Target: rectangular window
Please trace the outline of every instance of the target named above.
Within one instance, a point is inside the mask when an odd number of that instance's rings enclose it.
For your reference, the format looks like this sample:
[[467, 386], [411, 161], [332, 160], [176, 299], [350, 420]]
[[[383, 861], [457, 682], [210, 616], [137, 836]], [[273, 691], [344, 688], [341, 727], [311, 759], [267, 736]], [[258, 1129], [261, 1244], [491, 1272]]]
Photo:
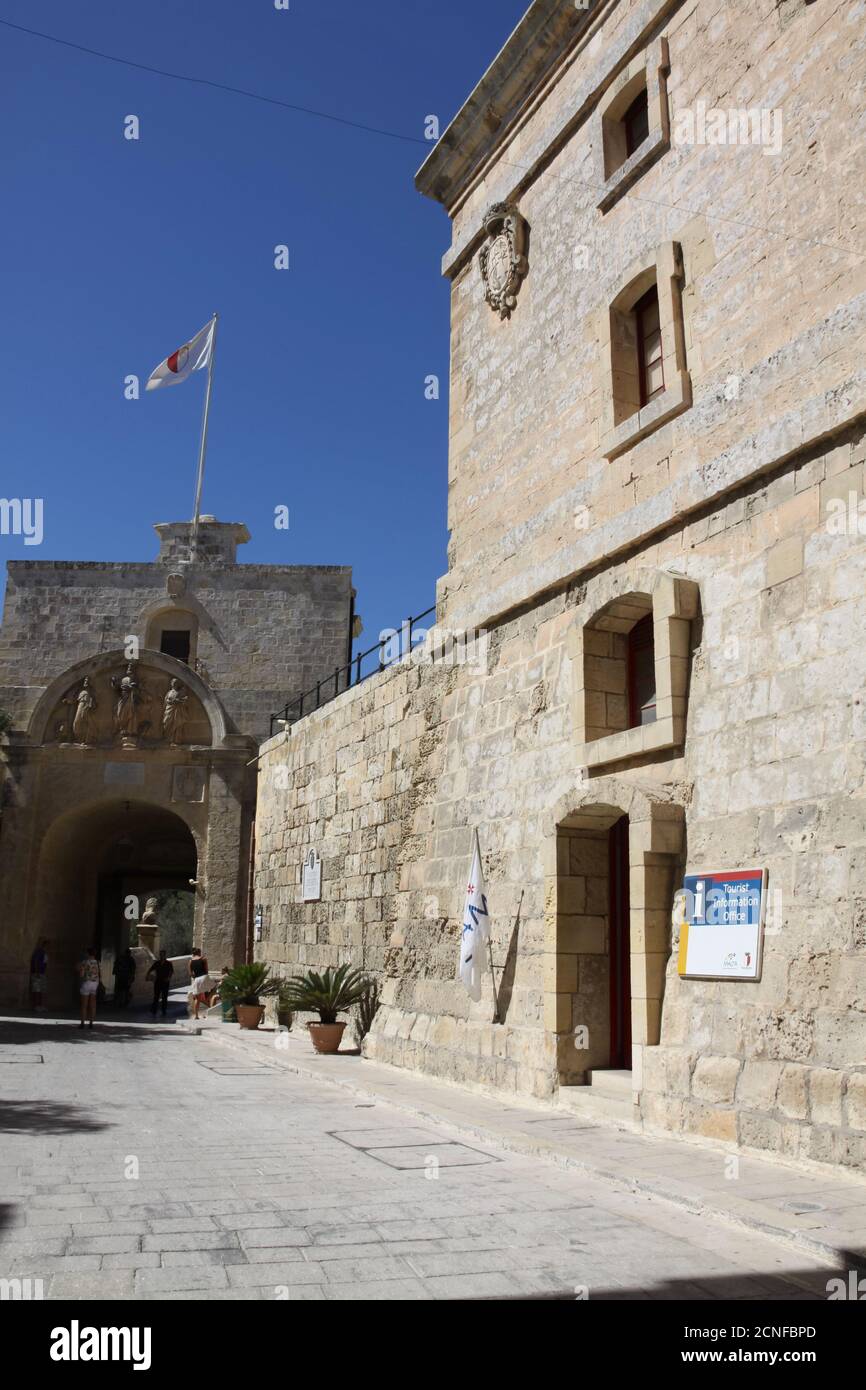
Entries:
[[639, 94], [630, 105], [623, 118], [626, 140], [626, 157], [631, 156], [649, 135], [648, 94], [647, 88], [643, 87]]
[[631, 728], [656, 722], [656, 690], [653, 615], [648, 614], [631, 629], [628, 638], [628, 684], [630, 723]]
[[636, 304], [634, 310], [636, 325], [640, 398], [641, 407], [647, 404], [665, 390], [663, 368], [663, 353], [657, 288], [653, 286]]
[[165, 630], [161, 633], [160, 646], [160, 651], [188, 664], [190, 654], [191, 634], [190, 630]]

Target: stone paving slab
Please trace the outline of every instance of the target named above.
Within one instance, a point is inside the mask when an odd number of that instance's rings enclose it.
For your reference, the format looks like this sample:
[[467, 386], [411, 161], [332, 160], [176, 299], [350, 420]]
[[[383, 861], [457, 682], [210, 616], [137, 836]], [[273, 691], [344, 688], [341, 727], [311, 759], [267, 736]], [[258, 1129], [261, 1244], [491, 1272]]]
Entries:
[[[201, 1063], [223, 1054], [206, 1035], [163, 1036], [146, 1029], [114, 1046], [108, 1025], [71, 1047], [62, 1028], [0, 1024], [0, 1044], [40, 1048], [42, 1067], [12, 1067], [0, 1119], [3, 1166], [20, 1177], [0, 1198], [0, 1277], [42, 1279], [49, 1300], [306, 1300], [573, 1299], [585, 1287], [593, 1298], [826, 1299], [828, 1278], [840, 1272], [825, 1257], [755, 1233], [746, 1224], [707, 1220], [624, 1181], [612, 1182], [582, 1167], [501, 1143], [476, 1097], [438, 1087], [406, 1097], [401, 1090], [408, 1080], [388, 1071], [379, 1095], [304, 1072], [279, 1058], [254, 1085]], [[546, 1112], [488, 1102], [502, 1132], [526, 1135]], [[273, 1043], [264, 1035], [238, 1044], [254, 1062]], [[647, 1151], [644, 1139], [626, 1136], [643, 1168]], [[448, 1151], [472, 1162], [423, 1164]], [[677, 1174], [689, 1178], [688, 1150], [678, 1150]], [[711, 1176], [718, 1179], [721, 1154], [709, 1154]], [[459, 1106], [470, 1106], [461, 1128], [453, 1119]], [[402, 1154], [412, 1159], [404, 1168], [386, 1160]], [[839, 1186], [823, 1177], [825, 1191]]]
[[[316, 1054], [307, 1036], [270, 1030], [242, 1031], [235, 1026], [204, 1020], [200, 1035], [226, 1049], [261, 1057], [307, 1079], [333, 1083], [360, 1097], [383, 1100], [418, 1119], [445, 1123], [467, 1138], [493, 1142], [510, 1152], [541, 1158], [570, 1169], [579, 1169], [636, 1192], [649, 1192], [695, 1213], [735, 1222], [848, 1266], [861, 1267], [866, 1261], [866, 1176], [840, 1173], [821, 1165], [799, 1165], [780, 1159], [736, 1154], [739, 1172], [734, 1180], [725, 1175], [732, 1149], [682, 1138], [668, 1139], [565, 1116], [557, 1107], [534, 1102], [515, 1104], [365, 1059], [352, 1051], [330, 1056]], [[802, 1210], [804, 1203], [820, 1207], [818, 1211]]]

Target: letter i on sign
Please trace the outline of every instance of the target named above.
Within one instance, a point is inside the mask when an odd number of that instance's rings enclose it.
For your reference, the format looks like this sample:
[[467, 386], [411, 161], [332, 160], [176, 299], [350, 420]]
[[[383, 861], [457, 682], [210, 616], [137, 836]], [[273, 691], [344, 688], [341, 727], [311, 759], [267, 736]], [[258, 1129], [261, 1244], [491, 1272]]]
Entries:
[[705, 882], [700, 880], [696, 883], [695, 892], [694, 918], [696, 923], [705, 921], [704, 895], [705, 889]]

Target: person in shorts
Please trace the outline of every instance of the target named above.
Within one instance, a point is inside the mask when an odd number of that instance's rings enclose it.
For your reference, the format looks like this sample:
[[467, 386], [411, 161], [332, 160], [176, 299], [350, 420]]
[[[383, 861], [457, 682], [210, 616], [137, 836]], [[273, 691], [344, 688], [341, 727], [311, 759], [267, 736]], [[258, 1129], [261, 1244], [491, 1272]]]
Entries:
[[78, 966], [81, 1020], [80, 1029], [85, 1029], [85, 1021], [92, 1029], [96, 1009], [97, 995], [101, 978], [99, 960], [95, 947], [87, 947], [87, 953]]
[[32, 1011], [38, 1013], [44, 1012], [44, 998], [46, 990], [48, 958], [46, 949], [47, 945], [47, 938], [40, 938], [30, 958], [30, 1003]]

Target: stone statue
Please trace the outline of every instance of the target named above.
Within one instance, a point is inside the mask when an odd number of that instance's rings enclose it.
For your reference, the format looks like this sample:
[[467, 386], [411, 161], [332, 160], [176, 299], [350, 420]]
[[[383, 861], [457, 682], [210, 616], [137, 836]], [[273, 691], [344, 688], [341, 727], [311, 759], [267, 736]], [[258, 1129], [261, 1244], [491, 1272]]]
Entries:
[[173, 747], [181, 742], [183, 733], [187, 720], [187, 711], [185, 707], [188, 701], [188, 697], [178, 678], [172, 678], [169, 689], [165, 696], [162, 723], [163, 735]]
[[89, 678], [85, 678], [76, 698], [76, 710], [72, 724], [72, 729], [74, 740], [79, 745], [86, 746], [93, 743], [95, 735], [95, 713], [97, 706], [90, 687]]
[[114, 715], [115, 729], [120, 735], [124, 746], [137, 747], [139, 735], [149, 727], [149, 723], [143, 719], [143, 710], [149, 699], [144, 686], [139, 680], [136, 674], [136, 662], [129, 661], [123, 677], [112, 676], [111, 683], [117, 694], [117, 699]]
[[138, 926], [138, 935], [139, 945], [150, 951], [155, 958], [159, 954], [160, 926], [157, 916], [158, 904], [158, 897], [151, 897], [146, 900], [145, 909]]

